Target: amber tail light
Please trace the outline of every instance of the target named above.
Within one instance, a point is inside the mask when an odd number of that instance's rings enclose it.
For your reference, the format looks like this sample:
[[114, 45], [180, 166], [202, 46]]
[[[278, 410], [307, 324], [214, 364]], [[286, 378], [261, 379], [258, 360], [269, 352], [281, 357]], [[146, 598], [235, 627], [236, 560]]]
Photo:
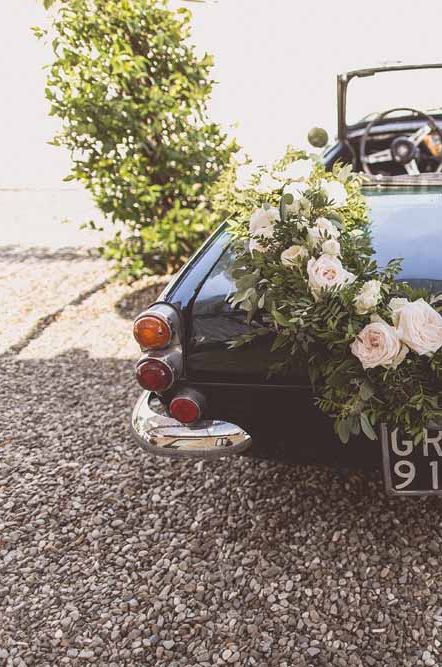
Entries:
[[160, 349], [168, 346], [172, 339], [173, 333], [170, 324], [164, 319], [157, 315], [147, 313], [141, 316], [134, 322], [133, 333], [135, 338], [141, 347], [145, 349]]

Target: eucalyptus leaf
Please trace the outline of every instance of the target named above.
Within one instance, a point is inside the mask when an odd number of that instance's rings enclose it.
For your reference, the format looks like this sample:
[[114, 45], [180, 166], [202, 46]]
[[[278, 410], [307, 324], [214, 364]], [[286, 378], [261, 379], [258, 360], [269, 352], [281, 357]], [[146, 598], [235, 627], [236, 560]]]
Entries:
[[361, 413], [360, 418], [361, 426], [362, 430], [367, 437], [371, 440], [377, 440], [378, 437], [371, 424], [366, 414], [365, 413]]
[[349, 441], [351, 433], [350, 430], [348, 421], [345, 419], [341, 419], [337, 421], [336, 427], [338, 436], [343, 444], [347, 444]]
[[281, 222], [285, 222], [287, 215], [287, 208], [284, 196], [280, 197], [279, 210], [280, 218]]
[[282, 326], [286, 327], [291, 325], [290, 321], [284, 316], [284, 315], [274, 308], [272, 311], [272, 315], [275, 321]]
[[368, 401], [374, 394], [374, 389], [371, 384], [367, 381], [364, 381], [361, 385], [359, 391], [360, 396], [363, 401]]

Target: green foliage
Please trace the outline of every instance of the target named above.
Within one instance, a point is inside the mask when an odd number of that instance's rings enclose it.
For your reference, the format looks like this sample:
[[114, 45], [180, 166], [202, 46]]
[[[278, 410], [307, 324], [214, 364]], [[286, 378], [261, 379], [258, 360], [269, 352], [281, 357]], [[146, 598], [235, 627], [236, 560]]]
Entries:
[[[377, 439], [376, 428], [383, 422], [396, 426], [419, 441], [426, 425], [442, 421], [441, 381], [442, 377], [442, 346], [435, 353], [419, 354], [410, 349], [397, 361], [365, 369], [350, 347], [365, 326], [381, 320], [394, 332], [395, 323], [390, 303], [393, 297], [412, 302], [422, 298], [433, 305], [436, 312], [440, 306], [440, 297], [432, 298], [428, 290], [416, 289], [397, 280], [401, 260], [392, 260], [382, 271], [373, 259], [367, 206], [361, 191], [360, 179], [347, 167], [335, 166], [332, 174], [328, 174], [319, 162], [313, 162], [313, 169], [303, 183], [304, 189], [301, 195], [296, 184], [283, 173], [290, 159], [304, 159], [306, 155], [290, 150], [283, 160], [275, 164], [269, 175], [273, 180], [266, 194], [259, 189], [260, 177], [252, 178], [249, 186], [238, 192], [232, 191], [221, 202], [232, 218], [231, 229], [237, 253], [234, 275], [237, 289], [231, 300], [233, 304], [246, 310], [250, 322], [259, 311], [259, 316], [254, 323], [256, 330], [232, 342], [231, 347], [253, 343], [254, 335], [264, 336], [263, 322], [267, 323], [267, 334], [273, 333], [271, 351], [283, 350], [283, 361], [274, 364], [275, 371], [302, 366], [309, 375], [318, 406], [335, 420], [335, 430], [344, 444], [361, 432], [370, 439]], [[353, 274], [353, 282], [342, 282], [337, 286], [315, 292], [309, 272], [318, 259], [328, 255], [322, 244], [332, 235], [339, 237], [341, 268]], [[273, 228], [270, 236], [250, 230], [250, 216], [258, 207], [273, 212]], [[373, 304], [366, 309], [355, 307], [363, 286], [372, 280], [377, 281], [379, 292]], [[301, 247], [303, 254], [290, 265], [283, 263], [281, 253], [292, 246]], [[332, 189], [343, 185], [345, 197], [339, 206], [327, 197], [327, 185], [330, 180]], [[313, 235], [319, 218], [326, 218], [331, 227], [317, 243]], [[257, 239], [262, 249], [250, 249], [249, 243]]]
[[63, 120], [63, 128], [53, 143], [68, 148], [74, 164], [67, 180], [79, 180], [90, 190], [99, 208], [113, 221], [122, 222], [126, 230], [105, 247], [106, 256], [116, 261], [121, 272], [134, 276], [159, 270], [175, 270], [200, 243], [214, 222], [208, 193], [222, 173], [237, 146], [227, 141], [219, 126], [207, 120], [206, 105], [213, 83], [210, 77], [212, 58], [208, 55], [199, 58], [188, 41], [190, 14], [186, 9], [169, 10], [166, 0], [71, 0], [56, 3], [53, 47], [55, 59], [49, 70], [46, 94], [51, 103], [51, 113]]

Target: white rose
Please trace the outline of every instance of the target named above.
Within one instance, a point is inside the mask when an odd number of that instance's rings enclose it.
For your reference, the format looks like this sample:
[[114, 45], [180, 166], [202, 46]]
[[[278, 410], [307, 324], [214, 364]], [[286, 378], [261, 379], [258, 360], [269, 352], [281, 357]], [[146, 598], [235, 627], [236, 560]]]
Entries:
[[332, 239], [328, 239], [322, 243], [322, 249], [323, 253], [328, 255], [335, 256], [339, 256], [341, 251], [340, 244], [338, 240]]
[[391, 299], [389, 303], [389, 307], [392, 312], [393, 325], [397, 326], [399, 319], [399, 310], [406, 304], [410, 303], [408, 299], [396, 297]]
[[389, 367], [396, 367], [403, 361], [409, 349], [402, 343], [395, 329], [384, 321], [380, 320], [369, 324], [364, 327], [350, 346], [352, 352], [360, 361], [364, 369], [373, 368], [378, 366]]
[[274, 208], [265, 209], [261, 208], [254, 211], [250, 219], [249, 228], [251, 238], [249, 244], [249, 248], [250, 252], [256, 251], [265, 252], [266, 248], [261, 245], [260, 240], [260, 236], [267, 239], [273, 237], [274, 231], [274, 224], [279, 218], [279, 214], [278, 209]]
[[284, 194], [291, 194], [295, 200], [299, 200], [304, 194], [306, 190], [308, 190], [310, 186], [303, 182], [294, 182], [289, 184], [284, 187]]
[[375, 308], [379, 302], [381, 297], [381, 282], [377, 280], [370, 280], [363, 285], [354, 300], [356, 312], [361, 315], [366, 314]]
[[281, 177], [286, 180], [294, 180], [304, 178], [308, 178], [312, 170], [313, 166], [312, 160], [308, 159], [298, 159], [289, 164], [281, 174]]
[[283, 265], [288, 266], [292, 266], [301, 262], [301, 261], [309, 256], [307, 249], [301, 245], [293, 245], [281, 253], [281, 261]]
[[335, 239], [339, 238], [340, 233], [336, 226], [329, 220], [323, 217], [319, 217], [315, 222], [313, 227], [308, 230], [308, 238], [309, 242], [312, 247], [316, 247], [322, 241], [328, 238]]
[[339, 207], [343, 206], [347, 200], [347, 192], [343, 184], [338, 181], [328, 181], [324, 179], [321, 179], [320, 184], [321, 189], [326, 193], [327, 198], [334, 206]]
[[397, 331], [399, 338], [413, 350], [420, 355], [437, 352], [442, 345], [442, 316], [423, 299], [419, 299], [415, 301], [407, 303], [396, 309], [394, 314], [397, 319]]
[[309, 285], [315, 300], [318, 300], [323, 289], [327, 290], [336, 287], [341, 287], [345, 285], [354, 282], [356, 276], [344, 269], [340, 260], [336, 257], [324, 254], [317, 259], [311, 258], [307, 264], [307, 271], [309, 278]]

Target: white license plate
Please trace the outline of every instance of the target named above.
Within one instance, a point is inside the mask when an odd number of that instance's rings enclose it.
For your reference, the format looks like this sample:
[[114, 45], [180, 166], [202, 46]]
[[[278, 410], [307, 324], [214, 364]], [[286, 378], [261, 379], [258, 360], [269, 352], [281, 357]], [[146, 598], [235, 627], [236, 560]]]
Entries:
[[432, 429], [424, 429], [423, 438], [419, 444], [415, 445], [412, 439], [401, 433], [396, 429], [389, 429], [387, 425], [383, 424], [381, 430], [384, 477], [387, 492], [394, 495], [442, 495], [442, 430]]

